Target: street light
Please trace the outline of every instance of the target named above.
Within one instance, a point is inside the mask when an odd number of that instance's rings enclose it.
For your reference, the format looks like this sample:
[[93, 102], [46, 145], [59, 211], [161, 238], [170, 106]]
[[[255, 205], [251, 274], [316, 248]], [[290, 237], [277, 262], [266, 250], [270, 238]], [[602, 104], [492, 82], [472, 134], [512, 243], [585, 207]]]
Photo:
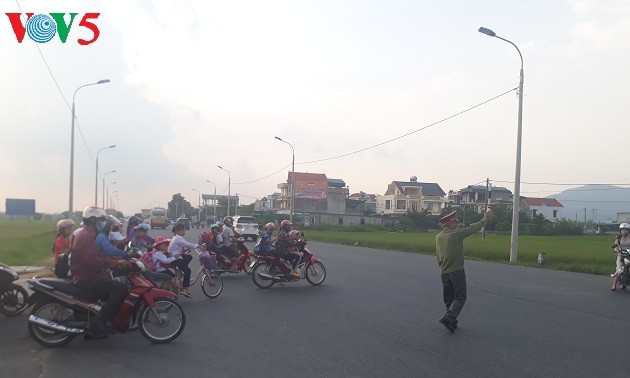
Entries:
[[111, 197], [109, 195], [109, 187], [117, 183], [118, 182], [113, 182], [107, 185], [107, 204], [108, 208], [111, 201]]
[[74, 159], [74, 132], [75, 110], [75, 99], [77, 91], [82, 88], [93, 85], [102, 84], [110, 82], [108, 78], [94, 83], [83, 85], [77, 88], [74, 92], [73, 96], [71, 120], [71, 145], [70, 168], [69, 191], [69, 206], [68, 217], [72, 219], [73, 211], [73, 193]]
[[290, 192], [291, 190], [290, 207], [290, 221], [293, 222], [294, 206], [294, 180], [295, 182], [294, 170], [295, 154], [293, 146], [288, 142], [284, 140], [277, 136], [275, 136], [275, 140], [276, 139], [287, 144], [291, 147], [292, 151], [292, 172], [290, 186], [291, 184]]
[[208, 180], [205, 181], [215, 186], [214, 187], [214, 200], [213, 202], [215, 223], [217, 221], [216, 216], [216, 201], [217, 203], [216, 194], [216, 185], [212, 182]]
[[220, 166], [218, 166], [218, 168], [227, 172], [228, 174], [228, 190], [227, 209], [227, 216], [229, 216], [230, 212], [230, 203], [231, 185], [231, 176], [230, 172], [226, 169], [225, 169]]
[[513, 201], [512, 228], [511, 235], [510, 262], [517, 262], [518, 258], [518, 234], [520, 203], [520, 187], [521, 165], [521, 152], [522, 130], [522, 118], [523, 96], [524, 73], [523, 64], [523, 58], [521, 53], [517, 46], [512, 42], [496, 35], [496, 33], [489, 29], [483, 27], [479, 27], [478, 31], [488, 36], [497, 38], [509, 43], [515, 47], [521, 60], [520, 77], [518, 94], [519, 100], [518, 120], [517, 139], [516, 161], [515, 176], [515, 185]]
[[[116, 145], [112, 145], [107, 147], [102, 148], [97, 152], [96, 157], [96, 164], [95, 183], [95, 201], [94, 199], [95, 206], [98, 206], [97, 196], [98, 188], [98, 175], [99, 165], [98, 161], [99, 157], [99, 153], [104, 150], [114, 148], [116, 147]], [[105, 206], [104, 202], [102, 205]]]
[[200, 203], [201, 199], [201, 192], [198, 190], [193, 188], [192, 190], [193, 190], [199, 193], [198, 200], [198, 221], [201, 222], [201, 207]]
[[109, 172], [108, 172], [103, 175], [102, 184], [102, 188], [103, 192], [102, 197], [103, 195], [102, 202], [103, 206], [105, 206], [105, 179], [107, 175], [111, 173], [115, 173], [116, 171], [117, 170], [113, 170]]

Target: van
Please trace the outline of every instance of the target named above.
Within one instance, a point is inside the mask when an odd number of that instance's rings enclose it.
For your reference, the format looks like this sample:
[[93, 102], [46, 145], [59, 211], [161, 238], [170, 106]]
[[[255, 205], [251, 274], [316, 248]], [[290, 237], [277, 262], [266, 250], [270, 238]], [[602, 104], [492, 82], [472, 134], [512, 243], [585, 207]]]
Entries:
[[259, 234], [259, 227], [256, 218], [252, 216], [234, 216], [234, 221], [235, 231], [245, 238], [246, 241], [248, 237], [252, 239], [253, 242], [257, 241]]

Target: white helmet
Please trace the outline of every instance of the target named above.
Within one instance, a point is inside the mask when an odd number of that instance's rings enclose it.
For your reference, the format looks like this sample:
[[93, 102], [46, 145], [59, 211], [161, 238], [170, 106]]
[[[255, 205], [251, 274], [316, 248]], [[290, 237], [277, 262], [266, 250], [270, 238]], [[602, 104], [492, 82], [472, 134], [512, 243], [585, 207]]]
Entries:
[[107, 218], [107, 216], [106, 212], [102, 209], [96, 206], [89, 206], [84, 209], [82, 217], [85, 219], [88, 219], [92, 217], [99, 218]]
[[630, 224], [623, 222], [625, 223], [621, 223], [619, 227], [620, 231], [622, 229], [626, 229], [630, 230]]
[[108, 215], [108, 219], [109, 223], [110, 223], [114, 226], [116, 226], [120, 227], [122, 224], [119, 219], [112, 215]]
[[73, 220], [69, 219], [63, 219], [65, 220], [60, 220], [57, 224], [57, 228], [59, 229], [64, 228], [70, 226], [74, 226], [75, 224]]

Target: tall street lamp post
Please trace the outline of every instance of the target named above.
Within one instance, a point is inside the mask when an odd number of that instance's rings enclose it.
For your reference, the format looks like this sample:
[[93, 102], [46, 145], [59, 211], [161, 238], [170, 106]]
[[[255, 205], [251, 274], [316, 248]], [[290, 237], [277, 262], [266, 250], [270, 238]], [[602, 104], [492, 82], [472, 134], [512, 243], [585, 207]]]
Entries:
[[[113, 182], [107, 185], [107, 208], [106, 206], [105, 210], [110, 206], [111, 198], [109, 195], [109, 187], [117, 183], [118, 182]], [[104, 205], [105, 207], [105, 204]]]
[[[95, 206], [98, 206], [97, 196], [98, 190], [98, 181], [99, 161], [99, 153], [104, 150], [114, 148], [116, 147], [116, 145], [112, 145], [107, 147], [102, 148], [97, 152], [96, 156], [96, 160], [95, 181], [95, 198], [94, 202]], [[102, 204], [103, 207], [106, 204]]]
[[291, 147], [292, 151], [292, 170], [290, 186], [290, 191], [291, 195], [290, 200], [290, 221], [293, 222], [294, 206], [294, 190], [295, 174], [294, 170], [295, 156], [294, 147], [288, 142], [284, 140], [277, 136], [275, 136], [275, 140], [276, 139], [287, 144]]
[[110, 82], [108, 78], [94, 83], [83, 85], [79, 87], [74, 91], [73, 98], [72, 106], [71, 123], [71, 141], [70, 164], [69, 192], [69, 204], [68, 217], [72, 219], [73, 211], [73, 190], [74, 168], [74, 132], [75, 110], [75, 100], [77, 91], [82, 88], [93, 85], [102, 84]]
[[102, 184], [103, 193], [102, 196], [103, 196], [102, 201], [102, 205], [105, 206], [105, 179], [107, 175], [111, 173], [115, 173], [116, 171], [117, 170], [113, 170], [108, 172], [103, 175]]
[[218, 168], [227, 172], [228, 174], [228, 190], [227, 209], [227, 215], [229, 218], [230, 214], [230, 204], [231, 186], [231, 176], [230, 172], [226, 169], [225, 169], [220, 166], [218, 166]]
[[492, 30], [482, 27], [480, 27], [478, 31], [491, 37], [494, 37], [502, 40], [510, 44], [515, 47], [519, 55], [521, 61], [520, 76], [518, 95], [519, 101], [518, 118], [517, 141], [516, 157], [515, 180], [515, 184], [513, 202], [512, 226], [511, 235], [510, 262], [518, 262], [518, 237], [520, 202], [520, 188], [521, 166], [521, 153], [522, 131], [522, 124], [523, 92], [524, 79], [523, 58], [521, 53], [517, 46], [512, 42], [497, 35]]
[[216, 201], [217, 203], [216, 196], [216, 185], [212, 182], [208, 180], [205, 181], [215, 186], [214, 187], [214, 199], [213, 204], [214, 210], [213, 208], [215, 221], [216, 223]]
[[193, 188], [194, 191], [198, 192], [198, 221], [201, 222], [201, 192], [198, 190]]

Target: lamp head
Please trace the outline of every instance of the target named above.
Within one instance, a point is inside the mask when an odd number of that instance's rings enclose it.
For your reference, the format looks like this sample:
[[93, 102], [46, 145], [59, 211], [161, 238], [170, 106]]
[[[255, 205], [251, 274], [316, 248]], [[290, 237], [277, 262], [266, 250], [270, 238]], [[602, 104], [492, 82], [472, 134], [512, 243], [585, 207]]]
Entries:
[[496, 35], [496, 33], [489, 29], [482, 27], [481, 26], [478, 30], [478, 31], [491, 37], [495, 37]]
[[96, 84], [101, 84], [108, 83], [111, 81], [108, 79], [101, 79], [103, 80], [99, 80]]
[[283, 141], [280, 137], [276, 136], [274, 138], [280, 141]]

